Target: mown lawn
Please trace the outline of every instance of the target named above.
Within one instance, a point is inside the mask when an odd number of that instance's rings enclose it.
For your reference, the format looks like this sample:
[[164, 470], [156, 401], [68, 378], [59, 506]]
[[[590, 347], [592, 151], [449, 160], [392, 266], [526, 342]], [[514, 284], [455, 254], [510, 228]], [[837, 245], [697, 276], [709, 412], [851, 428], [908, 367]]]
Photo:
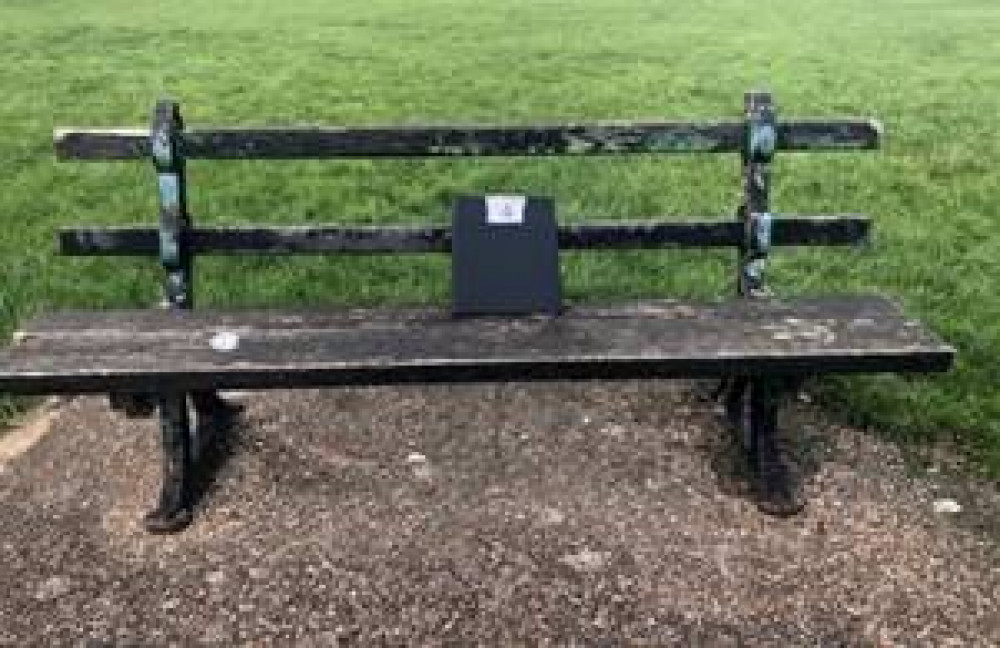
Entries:
[[[654, 117], [737, 117], [744, 90], [765, 85], [775, 93], [782, 114], [790, 116], [878, 116], [888, 129], [881, 153], [785, 155], [777, 161], [775, 209], [788, 212], [866, 211], [876, 217], [877, 239], [870, 251], [783, 251], [773, 261], [773, 284], [786, 293], [864, 290], [894, 294], [960, 350], [957, 369], [947, 377], [877, 377], [824, 382], [821, 391], [833, 412], [904, 439], [955, 439], [994, 474], [1000, 474], [1000, 224], [1000, 193], [1000, 5], [993, 0], [843, 0], [670, 2], [647, 0], [512, 0], [490, 3], [455, 0], [295, 0], [189, 0], [173, 4], [130, 0], [6, 0], [0, 6], [0, 331], [6, 337], [26, 316], [56, 306], [105, 307], [148, 304], [158, 296], [156, 267], [148, 261], [56, 259], [53, 232], [62, 224], [152, 222], [156, 212], [151, 169], [145, 164], [56, 164], [50, 148], [52, 127], [143, 125], [158, 96], [181, 99], [189, 124], [358, 124], [438, 121], [515, 122]], [[553, 195], [564, 219], [689, 215], [729, 217], [739, 196], [738, 160], [719, 156], [606, 159], [192, 164], [192, 208], [200, 222], [369, 222], [446, 220], [451, 199], [460, 192], [513, 191]], [[443, 259], [212, 259], [199, 263], [201, 304], [358, 303], [446, 299], [448, 267]], [[716, 295], [730, 289], [733, 254], [671, 252], [567, 255], [567, 284], [572, 297], [619, 295]], [[13, 403], [0, 397], [8, 417]]]

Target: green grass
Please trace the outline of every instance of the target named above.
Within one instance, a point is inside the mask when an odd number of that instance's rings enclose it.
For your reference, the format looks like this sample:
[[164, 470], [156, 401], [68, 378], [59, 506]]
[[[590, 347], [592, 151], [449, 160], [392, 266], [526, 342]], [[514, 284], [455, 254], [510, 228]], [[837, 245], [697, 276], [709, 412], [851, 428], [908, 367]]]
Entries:
[[[512, 0], [505, 2], [369, 0], [190, 0], [173, 4], [132, 0], [5, 0], [0, 6], [0, 263], [0, 334], [37, 311], [65, 306], [104, 307], [148, 304], [158, 295], [156, 264], [132, 260], [56, 258], [53, 233], [61, 224], [154, 222], [156, 205], [150, 167], [143, 164], [55, 164], [50, 145], [52, 127], [144, 125], [156, 97], [180, 98], [190, 123], [207, 125], [466, 121], [509, 122], [654, 117], [738, 117], [744, 90], [769, 86], [785, 116], [878, 116], [889, 130], [885, 149], [880, 153], [784, 155], [776, 163], [775, 209], [788, 212], [863, 211], [874, 215], [878, 234], [873, 250], [858, 251], [782, 251], [773, 261], [772, 282], [786, 293], [865, 290], [895, 295], [959, 349], [957, 369], [948, 376], [859, 378], [824, 382], [827, 404], [842, 415], [903, 439], [955, 439], [994, 474], [1000, 474], [1000, 244], [996, 204], [1000, 201], [1000, 38], [1000, 5], [993, 0], [776, 1]], [[553, 195], [564, 219], [672, 214], [730, 215], [739, 195], [738, 160], [715, 157], [605, 159], [191, 164], [192, 208], [200, 222], [446, 221], [451, 198], [459, 192], [516, 191]], [[357, 303], [446, 299], [447, 267], [442, 259], [207, 260], [200, 262], [199, 299], [202, 304]], [[732, 253], [567, 254], [568, 290], [572, 296], [721, 294], [732, 281]]]

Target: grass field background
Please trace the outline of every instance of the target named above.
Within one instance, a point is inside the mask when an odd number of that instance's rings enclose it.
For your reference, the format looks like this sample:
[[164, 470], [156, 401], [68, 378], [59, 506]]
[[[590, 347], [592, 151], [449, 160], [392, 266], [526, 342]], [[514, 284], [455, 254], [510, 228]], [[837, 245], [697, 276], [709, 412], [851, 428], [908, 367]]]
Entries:
[[[798, 117], [875, 116], [888, 128], [885, 149], [876, 153], [779, 155], [775, 170], [774, 209], [790, 213], [868, 212], [875, 217], [877, 237], [871, 250], [778, 251], [772, 264], [772, 283], [784, 294], [861, 291], [894, 294], [959, 350], [957, 369], [948, 376], [856, 378], [823, 382], [820, 390], [831, 412], [904, 440], [955, 439], [983, 466], [1000, 475], [1000, 123], [1000, 5], [994, 0], [769, 1], [509, 0], [505, 2], [369, 0], [190, 0], [170, 4], [148, 0], [3, 0], [0, 10], [0, 331], [5, 337], [31, 314], [56, 307], [113, 307], [149, 304], [158, 298], [158, 272], [151, 260], [57, 258], [53, 234], [60, 225], [154, 223], [157, 210], [152, 172], [148, 164], [56, 164], [50, 147], [53, 127], [144, 125], [157, 97], [179, 98], [190, 125], [563, 121], [608, 118], [737, 118], [745, 90], [763, 86], [774, 91], [781, 115]], [[353, 223], [447, 221], [452, 197], [463, 192], [521, 192], [553, 195], [565, 220], [683, 215], [729, 217], [740, 196], [739, 164], [736, 156], [275, 163], [192, 163], [192, 210], [198, 222]], [[447, 299], [447, 260], [416, 258], [208, 259], [199, 262], [198, 299], [202, 305], [410, 302]], [[571, 297], [718, 295], [732, 289], [733, 253], [640, 253], [566, 254], [566, 282]], [[8, 418], [19, 405], [0, 398]]]

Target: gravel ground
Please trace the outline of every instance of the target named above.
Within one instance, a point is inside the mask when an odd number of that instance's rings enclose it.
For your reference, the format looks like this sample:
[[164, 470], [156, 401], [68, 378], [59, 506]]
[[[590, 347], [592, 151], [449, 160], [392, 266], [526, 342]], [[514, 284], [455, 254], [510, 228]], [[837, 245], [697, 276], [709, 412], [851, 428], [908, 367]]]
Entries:
[[[798, 404], [787, 415], [788, 449], [801, 469], [810, 504], [803, 515], [785, 521], [764, 517], [749, 500], [739, 458], [710, 404], [699, 403], [683, 383], [642, 383], [413, 387], [246, 394], [244, 419], [222, 448], [226, 457], [191, 528], [178, 536], [148, 536], [139, 521], [158, 488], [158, 428], [153, 420], [128, 421], [109, 412], [103, 399], [83, 398], [60, 405], [50, 432], [21, 456], [0, 460], [0, 644], [109, 643], [456, 644], [479, 643], [774, 645], [999, 645], [1000, 635], [1000, 494], [996, 485], [953, 476], [946, 467], [928, 474], [911, 470], [898, 449], [866, 434], [826, 423], [808, 405]], [[936, 513], [932, 504], [947, 497], [962, 505], [961, 513]]]

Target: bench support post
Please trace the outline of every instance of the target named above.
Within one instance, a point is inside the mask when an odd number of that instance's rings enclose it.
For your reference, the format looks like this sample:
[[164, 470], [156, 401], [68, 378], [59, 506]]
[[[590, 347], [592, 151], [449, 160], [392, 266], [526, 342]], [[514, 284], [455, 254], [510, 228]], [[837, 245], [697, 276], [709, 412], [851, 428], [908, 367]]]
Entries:
[[146, 530], [153, 533], [173, 533], [181, 530], [189, 524], [192, 516], [191, 505], [193, 471], [190, 419], [186, 395], [182, 393], [161, 394], [159, 404], [163, 453], [162, 483], [159, 501], [155, 509], [146, 515], [144, 522]]
[[160, 258], [166, 274], [164, 288], [166, 305], [171, 308], [190, 309], [193, 305], [192, 272], [192, 258], [187, 232], [191, 225], [187, 207], [186, 167], [182, 146], [183, 123], [178, 103], [170, 101], [160, 101], [155, 108], [151, 133], [151, 150], [158, 181], [160, 210]]
[[[191, 220], [187, 205], [186, 165], [183, 147], [183, 120], [177, 102], [165, 100], [156, 103], [150, 135], [150, 149], [158, 181], [160, 213], [159, 242], [160, 259], [165, 272], [164, 287], [164, 308], [189, 311], [194, 306], [193, 269], [194, 256], [189, 235]], [[191, 489], [192, 469], [207, 443], [209, 435], [219, 431], [238, 408], [226, 402], [214, 390], [160, 395], [160, 417], [163, 430], [164, 464], [163, 488], [159, 507], [146, 518], [147, 530], [163, 533], [178, 531], [190, 522], [193, 493]], [[193, 423], [189, 403], [193, 408], [195, 416]]]
[[[738, 296], [745, 298], [759, 298], [769, 295], [764, 273], [771, 244], [772, 217], [770, 211], [770, 167], [777, 145], [777, 123], [771, 95], [766, 92], [749, 92], [744, 95], [745, 122], [741, 154], [743, 174], [743, 200], [737, 211], [737, 217], [743, 225], [743, 239], [739, 245], [736, 286]], [[772, 390], [767, 380], [735, 376], [723, 380], [712, 393], [712, 399], [723, 399], [727, 418], [731, 426], [740, 436], [740, 441], [749, 454], [751, 465], [756, 466], [757, 435], [771, 435], [776, 424], [776, 412], [768, 414], [772, 406], [766, 404], [777, 397], [764, 397]]]
[[780, 407], [783, 401], [797, 386], [797, 380], [786, 377], [762, 377], [748, 378], [743, 377], [734, 379], [726, 396], [726, 407], [727, 417], [732, 428], [739, 436], [751, 470], [756, 506], [766, 513], [779, 516], [793, 515], [802, 510], [804, 503], [794, 478], [778, 447], [778, 424]]
[[194, 413], [194, 420], [191, 427], [193, 459], [197, 462], [202, 459], [206, 448], [215, 436], [223, 433], [232, 425], [234, 418], [238, 416], [242, 409], [241, 405], [224, 400], [216, 391], [194, 391], [189, 394], [191, 407]]
[[[763, 511], [773, 515], [791, 515], [801, 511], [803, 503], [788, 467], [782, 459], [777, 444], [778, 415], [781, 403], [786, 394], [794, 388], [796, 381], [785, 377], [753, 377], [737, 376], [723, 380], [713, 395], [724, 400], [726, 415], [731, 427], [739, 436], [751, 469], [757, 506]], [[772, 218], [770, 206], [771, 165], [777, 145], [777, 123], [771, 95], [766, 92], [751, 92], [744, 95], [745, 129], [742, 151], [744, 200], [737, 213], [744, 226], [744, 236], [739, 252], [737, 291], [741, 297], [752, 299], [767, 297], [771, 294], [764, 275], [772, 237]]]
[[748, 297], [766, 296], [769, 292], [765, 283], [764, 271], [771, 244], [772, 217], [770, 210], [770, 167], [777, 145], [777, 125], [771, 95], [763, 92], [746, 93], [744, 100], [746, 117], [745, 139], [742, 149], [744, 184], [744, 200], [739, 211], [744, 225], [744, 239], [740, 249], [738, 286], [739, 294]]

